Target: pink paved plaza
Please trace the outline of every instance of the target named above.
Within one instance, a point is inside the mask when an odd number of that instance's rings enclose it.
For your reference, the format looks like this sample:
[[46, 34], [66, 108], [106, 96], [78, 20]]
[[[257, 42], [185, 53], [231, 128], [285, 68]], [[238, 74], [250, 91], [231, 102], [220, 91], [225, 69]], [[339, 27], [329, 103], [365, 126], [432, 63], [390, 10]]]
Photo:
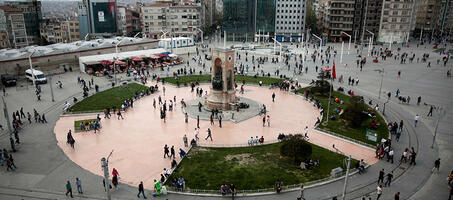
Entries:
[[[185, 150], [182, 139], [185, 133], [190, 141], [194, 136], [194, 129], [196, 125], [196, 119], [189, 118], [189, 123], [184, 123], [184, 115], [179, 104], [182, 97], [186, 101], [196, 98], [195, 93], [191, 92], [189, 87], [177, 88], [166, 84], [166, 95], [162, 95], [162, 85], [159, 85], [160, 92], [143, 98], [135, 102], [133, 108], [129, 108], [127, 112], [123, 113], [125, 120], [117, 120], [116, 115], [112, 115], [111, 119], [101, 119], [102, 130], [96, 134], [92, 131], [74, 133], [74, 120], [95, 118], [97, 115], [67, 116], [61, 117], [57, 122], [54, 130], [59, 146], [71, 160], [83, 168], [95, 174], [103, 176], [100, 159], [108, 156], [113, 149], [113, 154], [109, 161], [109, 169], [115, 168], [119, 171], [122, 183], [130, 184], [136, 186], [140, 181], [144, 182], [145, 187], [152, 189], [154, 179], [158, 180], [164, 168], [170, 168], [171, 159], [163, 158], [163, 145], [175, 146], [176, 156], [179, 162], [179, 147]], [[265, 141], [276, 140], [279, 133], [291, 134], [298, 133], [303, 134], [306, 125], [310, 128], [309, 135], [311, 143], [315, 144], [334, 151], [332, 145], [345, 154], [357, 159], [363, 159], [371, 165], [378, 161], [374, 158], [374, 150], [358, 145], [312, 130], [318, 116], [320, 117], [319, 111], [312, 104], [301, 97], [278, 89], [246, 85], [244, 94], [238, 94], [266, 105], [270, 115], [271, 127], [262, 127], [262, 117], [256, 116], [237, 124], [227, 121], [222, 121], [222, 129], [216, 120], [214, 127], [210, 125], [209, 121], [200, 121], [200, 143], [207, 145], [231, 145], [246, 144], [250, 137], [264, 136]], [[153, 109], [153, 99], [157, 99], [160, 94], [164, 100], [169, 100], [176, 96], [177, 104], [173, 111], [168, 111], [166, 124], [160, 118], [159, 108]], [[76, 141], [74, 150], [66, 142], [66, 135], [69, 130], [73, 131], [73, 136]], [[204, 140], [207, 135], [206, 129], [211, 127], [213, 142]], [[276, 101], [272, 102], [271, 96], [274, 91], [276, 95]], [[203, 90], [209, 91], [209, 85], [202, 85]]]

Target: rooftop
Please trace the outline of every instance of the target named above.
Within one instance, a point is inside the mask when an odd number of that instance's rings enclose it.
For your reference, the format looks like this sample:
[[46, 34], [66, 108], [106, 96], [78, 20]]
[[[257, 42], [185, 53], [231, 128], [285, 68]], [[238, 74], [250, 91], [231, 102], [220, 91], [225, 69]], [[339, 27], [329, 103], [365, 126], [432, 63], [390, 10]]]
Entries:
[[102, 39], [98, 39], [87, 41], [80, 41], [69, 43], [61, 43], [53, 44], [45, 46], [28, 46], [23, 48], [17, 49], [0, 49], [0, 61], [14, 60], [16, 59], [27, 58], [34, 51], [33, 57], [45, 56], [63, 53], [67, 53], [101, 48], [113, 47], [121, 41], [120, 46], [132, 44], [138, 44], [147, 42], [156, 41], [158, 40], [143, 38], [121, 37], [115, 37], [117, 38]]

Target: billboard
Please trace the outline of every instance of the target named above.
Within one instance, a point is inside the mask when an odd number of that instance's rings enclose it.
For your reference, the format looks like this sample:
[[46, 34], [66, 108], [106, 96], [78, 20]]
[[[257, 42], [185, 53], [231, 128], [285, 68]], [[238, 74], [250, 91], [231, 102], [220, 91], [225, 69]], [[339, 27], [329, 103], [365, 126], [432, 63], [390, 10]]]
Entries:
[[90, 15], [91, 27], [92, 33], [116, 33], [117, 31], [117, 25], [116, 16], [117, 14], [116, 1], [107, 1], [93, 0], [95, 1], [90, 1], [90, 9], [91, 17]]

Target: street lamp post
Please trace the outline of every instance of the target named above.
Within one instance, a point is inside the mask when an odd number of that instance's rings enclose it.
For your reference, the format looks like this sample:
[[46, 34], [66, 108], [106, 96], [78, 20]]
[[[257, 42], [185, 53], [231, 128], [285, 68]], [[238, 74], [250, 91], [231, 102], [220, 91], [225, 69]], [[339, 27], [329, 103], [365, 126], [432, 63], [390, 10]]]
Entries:
[[201, 41], [203, 45], [204, 41], [202, 40], [204, 40], [203, 35], [204, 34], [202, 30], [196, 27], [193, 28], [201, 32]]
[[342, 200], [345, 200], [346, 198], [346, 193], [348, 181], [350, 166], [351, 159], [351, 155], [349, 155], [348, 160], [346, 172], [345, 179], [344, 187], [343, 189]]
[[32, 65], [32, 61], [31, 57], [33, 56], [36, 51], [36, 49], [34, 49], [32, 53], [28, 56], [29, 60], [29, 66], [31, 71], [33, 84], [36, 88], [36, 82], [34, 74], [33, 66]]
[[113, 71], [114, 73], [115, 85], [117, 85], [116, 69], [116, 63], [118, 59], [118, 46], [123, 40], [119, 41], [115, 46], [116, 56], [114, 60], [114, 67]]
[[105, 157], [101, 158], [101, 166], [103, 170], [104, 174], [104, 181], [105, 185], [104, 185], [106, 192], [107, 200], [111, 200], [110, 188], [109, 177], [108, 179], [109, 175], [108, 162], [113, 152], [113, 149], [112, 151], [107, 158], [107, 160]]
[[[11, 127], [11, 121], [9, 119], [9, 115], [7, 107], [7, 105], [3, 96], [2, 97], [3, 105], [3, 109], [5, 117], [6, 122], [8, 129], [10, 137], [10, 141], [13, 137], [13, 131]], [[16, 151], [14, 141], [13, 141], [9, 144], [11, 144], [11, 148], [14, 153]]]
[[352, 39], [351, 35], [350, 35], [343, 31], [341, 31], [341, 34], [343, 34], [349, 37], [348, 52], [348, 56], [350, 54], [351, 40]]
[[367, 18], [368, 1], [369, 0], [366, 0], [365, 10], [364, 13], [364, 17], [362, 30], [361, 43], [361, 53], [360, 55], [364, 54], [363, 53], [364, 44], [365, 30]]
[[437, 117], [436, 124], [433, 137], [431, 148], [435, 147], [434, 146], [435, 140], [437, 133], [439, 123], [441, 119], [441, 117], [442, 119], [445, 113], [445, 111], [441, 105], [438, 109], [439, 111], [439, 116]]
[[379, 90], [378, 99], [380, 99], [382, 87], [384, 74], [384, 69], [383, 67], [381, 71], [381, 69], [373, 70], [379, 72], [381, 75], [381, 79], [380, 86]]
[[319, 40], [320, 40], [320, 45], [319, 50], [320, 52], [318, 53], [321, 53], [322, 47], [322, 38], [319, 37], [314, 34], [312, 34], [313, 36]]
[[366, 31], [372, 35], [371, 39], [370, 40], [368, 51], [368, 56], [369, 56], [371, 51], [372, 51], [374, 39], [374, 33], [370, 32], [372, 31], [367, 30]]
[[340, 62], [341, 63], [342, 63], [343, 55], [344, 41], [342, 41], [341, 49]]

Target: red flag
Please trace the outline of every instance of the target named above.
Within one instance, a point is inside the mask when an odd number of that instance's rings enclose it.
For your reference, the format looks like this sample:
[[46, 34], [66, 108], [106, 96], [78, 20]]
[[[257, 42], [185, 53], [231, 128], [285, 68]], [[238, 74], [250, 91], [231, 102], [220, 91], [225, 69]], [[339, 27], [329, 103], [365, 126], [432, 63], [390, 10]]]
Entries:
[[333, 79], [336, 79], [336, 72], [335, 67], [335, 63], [333, 60], [333, 66], [332, 75]]

